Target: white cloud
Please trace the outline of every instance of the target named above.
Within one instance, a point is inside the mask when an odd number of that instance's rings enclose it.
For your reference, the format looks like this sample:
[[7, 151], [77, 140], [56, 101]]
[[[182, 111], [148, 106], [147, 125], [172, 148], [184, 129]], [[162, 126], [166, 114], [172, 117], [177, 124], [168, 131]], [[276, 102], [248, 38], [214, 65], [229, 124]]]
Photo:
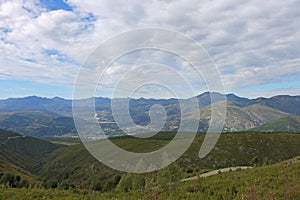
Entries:
[[[112, 36], [134, 28], [153, 27], [167, 28], [183, 32], [203, 45], [218, 67], [223, 78], [227, 90], [233, 90], [251, 85], [277, 81], [285, 77], [296, 74], [300, 74], [300, 17], [299, 12], [300, 2], [295, 0], [279, 1], [280, 0], [264, 1], [253, 0], [245, 2], [235, 0], [219, 0], [207, 1], [185, 0], [171, 1], [155, 0], [142, 2], [137, 0], [132, 1], [110, 0], [94, 1], [68, 0], [68, 4], [73, 7], [73, 11], [59, 10], [48, 11], [36, 1], [11, 0], [0, 2], [0, 58], [1, 66], [0, 71], [1, 79], [27, 79], [39, 82], [50, 82], [58, 85], [66, 82], [71, 86], [80, 65], [95, 47]], [[107, 73], [111, 76], [107, 79], [112, 80], [120, 75], [116, 70], [111, 68]], [[46, 54], [44, 50], [56, 50], [52, 55]]]

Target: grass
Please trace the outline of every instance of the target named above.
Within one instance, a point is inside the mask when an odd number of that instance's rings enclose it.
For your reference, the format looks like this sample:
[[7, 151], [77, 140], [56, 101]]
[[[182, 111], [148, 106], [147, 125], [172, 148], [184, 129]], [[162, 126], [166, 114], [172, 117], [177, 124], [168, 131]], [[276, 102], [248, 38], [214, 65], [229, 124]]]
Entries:
[[254, 199], [258, 200], [273, 199], [299, 199], [300, 195], [300, 157], [298, 157], [296, 163], [283, 162], [269, 166], [264, 166], [251, 169], [220, 174], [199, 180], [192, 181], [188, 183], [183, 183], [182, 187], [190, 188], [189, 192], [184, 195], [184, 198], [195, 199]]

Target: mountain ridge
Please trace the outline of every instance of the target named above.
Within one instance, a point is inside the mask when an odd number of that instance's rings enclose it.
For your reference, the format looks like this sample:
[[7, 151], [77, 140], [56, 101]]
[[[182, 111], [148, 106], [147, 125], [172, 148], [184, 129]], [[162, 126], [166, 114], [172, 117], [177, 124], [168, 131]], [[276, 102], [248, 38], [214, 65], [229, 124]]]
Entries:
[[[72, 101], [59, 97], [50, 98], [34, 96], [29, 96], [22, 98], [11, 98], [4, 100], [0, 100], [0, 128], [23, 133], [29, 135], [42, 137], [60, 135], [77, 134], [76, 128], [73, 120], [72, 105]], [[209, 113], [206, 107], [214, 103], [222, 102], [226, 100], [227, 110], [227, 119], [224, 131], [244, 131], [254, 127], [263, 125], [287, 116], [300, 116], [300, 96], [278, 95], [269, 98], [263, 97], [252, 99], [244, 97], [240, 97], [234, 94], [223, 94], [216, 92], [205, 92], [194, 97], [198, 102], [199, 110], [192, 111], [195, 113], [200, 112]], [[136, 125], [144, 126], [150, 123], [149, 110], [153, 105], [158, 104], [164, 107], [168, 117], [163, 130], [168, 131], [176, 130], [180, 122], [181, 111], [179, 102], [188, 102], [189, 99], [180, 99], [171, 98], [167, 99], [140, 98], [136, 99], [127, 98], [129, 105], [129, 112]], [[84, 105], [94, 99], [98, 122], [105, 122], [100, 125], [105, 129], [105, 133], [113, 135], [125, 134], [110, 122], [114, 122], [111, 106], [112, 99], [104, 97], [97, 97], [93, 98], [76, 100], [82, 108], [78, 108], [85, 110]], [[208, 126], [209, 118], [201, 119], [198, 131], [205, 132]]]

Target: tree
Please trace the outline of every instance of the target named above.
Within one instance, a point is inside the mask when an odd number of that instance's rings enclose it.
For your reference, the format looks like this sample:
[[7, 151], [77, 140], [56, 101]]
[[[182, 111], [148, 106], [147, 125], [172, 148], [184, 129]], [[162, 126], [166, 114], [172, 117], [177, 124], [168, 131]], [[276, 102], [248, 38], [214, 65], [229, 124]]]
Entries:
[[27, 180], [23, 179], [19, 182], [19, 186], [17, 187], [22, 188], [27, 188], [28, 190], [29, 186], [29, 182]]
[[1, 183], [8, 186], [9, 187], [13, 187], [14, 183], [14, 175], [13, 175], [9, 173], [4, 173], [6, 174], [2, 175], [0, 182]]
[[158, 182], [159, 188], [161, 188], [163, 192], [174, 197], [174, 196], [176, 197], [178, 193], [178, 182], [181, 180], [182, 176], [182, 172], [180, 168], [177, 164], [178, 163], [174, 163], [169, 166], [163, 169], [158, 172], [158, 176], [157, 180]]
[[120, 181], [118, 185], [118, 190], [122, 191], [123, 192], [128, 192], [132, 190], [133, 188], [133, 184], [132, 186], [133, 180], [132, 174], [127, 173], [129, 174], [123, 174]]
[[64, 180], [59, 184], [59, 188], [66, 190], [68, 190], [70, 186], [68, 182], [65, 180]]
[[90, 188], [93, 190], [97, 191], [101, 191], [102, 189], [102, 183], [99, 181], [91, 181]]
[[109, 192], [115, 189], [115, 186], [113, 181], [111, 180], [107, 181], [104, 185], [103, 190], [105, 192]]

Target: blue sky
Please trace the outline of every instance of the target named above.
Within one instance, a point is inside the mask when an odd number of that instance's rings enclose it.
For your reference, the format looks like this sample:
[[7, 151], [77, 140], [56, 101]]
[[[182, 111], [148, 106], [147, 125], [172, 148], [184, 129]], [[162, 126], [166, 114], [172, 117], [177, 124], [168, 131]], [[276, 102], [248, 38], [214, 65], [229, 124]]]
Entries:
[[[31, 95], [29, 96], [36, 95], [43, 97], [55, 97], [55, 96], [68, 98], [68, 97], [72, 96], [72, 90], [69, 89], [71, 88], [66, 87], [53, 85], [38, 83], [30, 81], [24, 80], [1, 80], [1, 88], [0, 88], [3, 93], [12, 94], [17, 93], [20, 97]], [[11, 96], [6, 96], [9, 97]]]
[[71, 11], [73, 10], [72, 7], [62, 0], [40, 0], [41, 4], [47, 8], [47, 10], [58, 10], [63, 9], [61, 10]]
[[[190, 37], [200, 44], [205, 49], [216, 65], [220, 73], [226, 92], [253, 98], [261, 96], [272, 96], [280, 94], [300, 95], [300, 19], [299, 12], [300, 2], [292, 0], [282, 1], [277, 0], [265, 2], [254, 0], [243, 2], [236, 0], [220, 0], [216, 1], [194, 0], [163, 1], [153, 0], [141, 3], [137, 0], [130, 1], [110, 0], [93, 1], [63, 0], [5, 0], [0, 2], [0, 99], [34, 95], [48, 97], [60, 96], [68, 99], [72, 98], [73, 86], [80, 68], [91, 52], [99, 45], [113, 36], [136, 28], [155, 27], [164, 28], [180, 32]], [[105, 86], [96, 95], [109, 96], [114, 85], [120, 75], [131, 68], [124, 63], [118, 62], [111, 66], [107, 74]], [[145, 97], [159, 97], [166, 96], [158, 91], [154, 94], [146, 94]], [[208, 88], [195, 84], [198, 93], [203, 92]], [[158, 55], [149, 53], [148, 57], [153, 58]], [[169, 65], [175, 64], [170, 61]], [[193, 84], [198, 81], [192, 80]]]

